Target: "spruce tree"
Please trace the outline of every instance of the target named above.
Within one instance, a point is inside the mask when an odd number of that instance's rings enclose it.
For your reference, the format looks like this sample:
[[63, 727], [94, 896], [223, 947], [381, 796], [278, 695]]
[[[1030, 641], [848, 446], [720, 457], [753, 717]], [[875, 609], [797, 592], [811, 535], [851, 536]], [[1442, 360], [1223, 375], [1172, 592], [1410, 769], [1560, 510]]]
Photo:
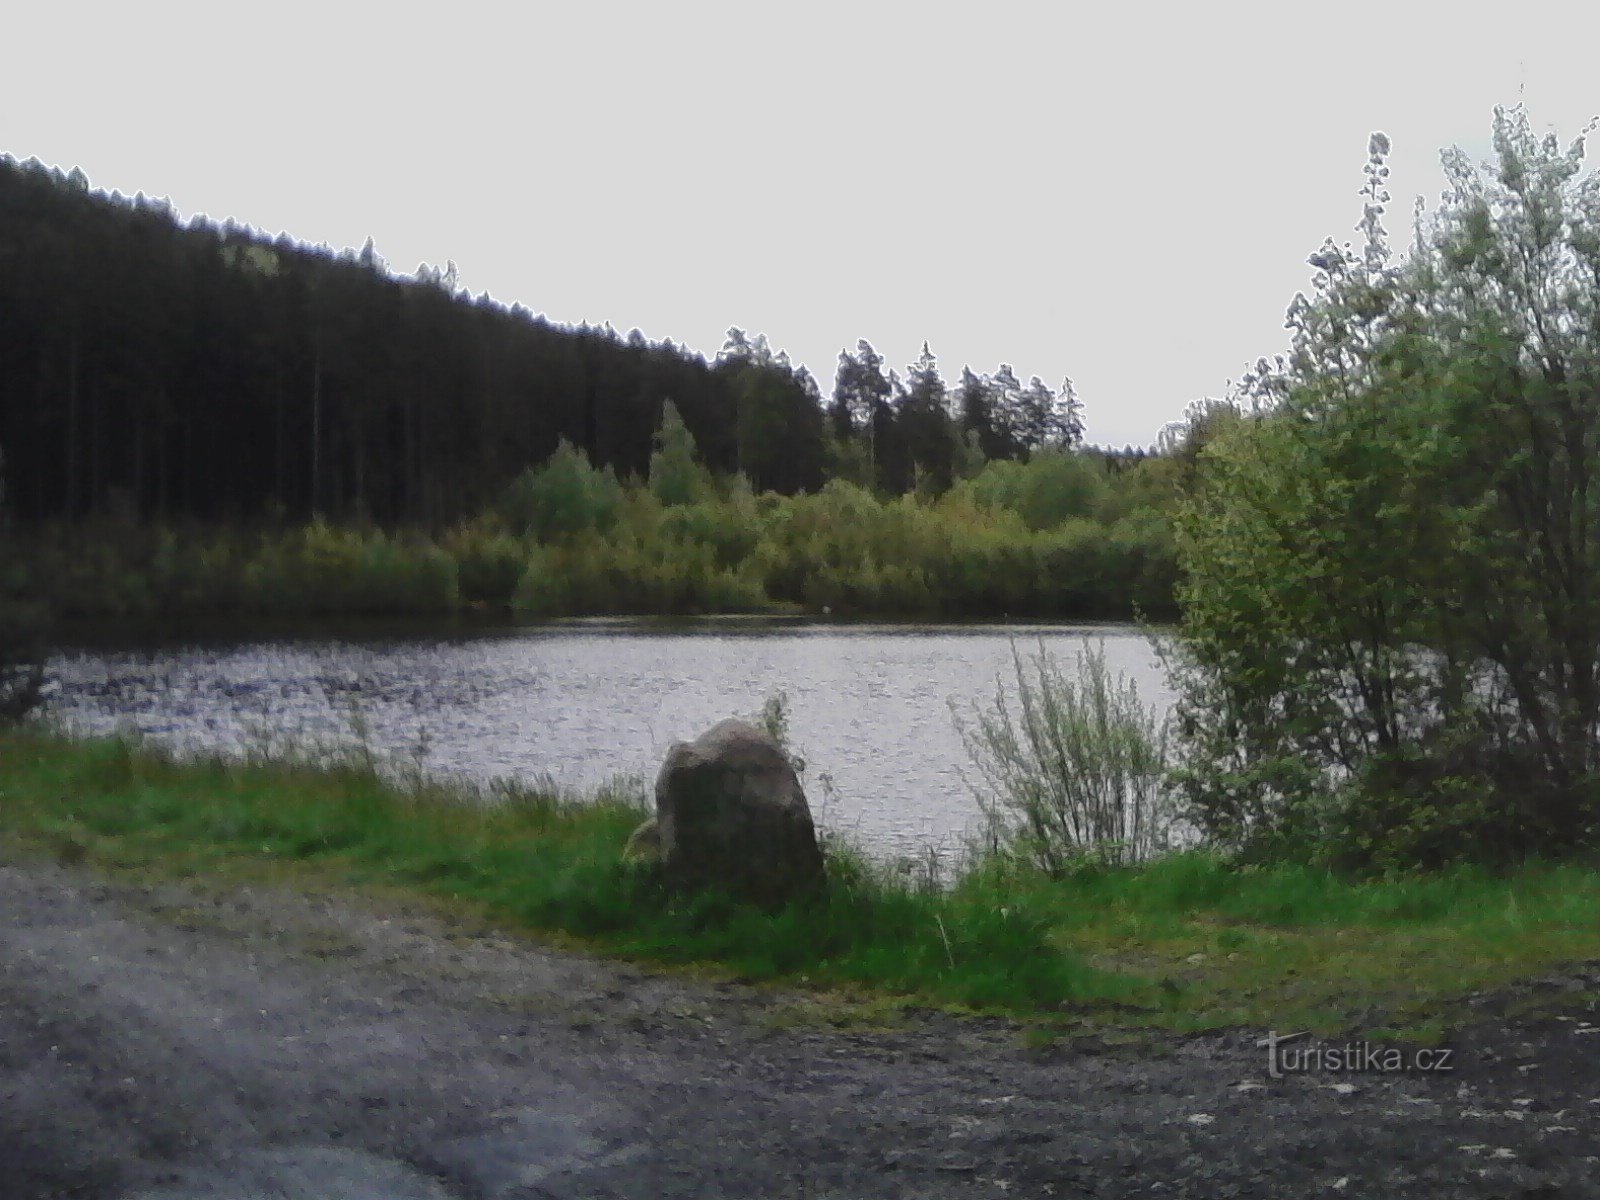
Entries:
[[937, 495], [947, 491], [953, 482], [957, 445], [948, 410], [946, 391], [933, 354], [925, 340], [918, 361], [908, 368], [906, 389], [899, 406], [900, 427], [920, 484]]

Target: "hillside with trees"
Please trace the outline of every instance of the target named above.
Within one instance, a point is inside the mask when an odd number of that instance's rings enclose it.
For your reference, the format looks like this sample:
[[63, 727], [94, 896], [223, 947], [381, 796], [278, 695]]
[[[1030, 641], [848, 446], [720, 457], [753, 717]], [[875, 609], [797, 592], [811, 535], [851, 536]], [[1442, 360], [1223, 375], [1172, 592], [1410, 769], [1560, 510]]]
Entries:
[[965, 437], [974, 436], [986, 458], [1015, 458], [1046, 444], [1074, 444], [1081, 428], [1074, 400], [1036, 379], [1022, 386], [1007, 365], [988, 378], [964, 372], [957, 411], [951, 412], [934, 358], [927, 349], [902, 382], [865, 340], [840, 356], [839, 382], [826, 399], [817, 381], [758, 336], [734, 328], [714, 361], [674, 344], [603, 328], [567, 327], [460, 288], [454, 271], [421, 266], [410, 276], [391, 272], [372, 245], [338, 253], [200, 217], [181, 224], [168, 202], [93, 193], [85, 176], [0, 157], [0, 441], [12, 456], [12, 500], [21, 519], [74, 518], [120, 506], [144, 517], [240, 520], [275, 510], [291, 519], [367, 517], [384, 525], [445, 523], [482, 510], [519, 472], [548, 458], [563, 439], [621, 477], [644, 477], [666, 402], [674, 404], [711, 472], [745, 474], [755, 492], [812, 492], [859, 456], [871, 487], [897, 496], [924, 480], [937, 492], [950, 486]]
[[[1160, 514], [1170, 507], [1170, 487], [1144, 478], [1144, 457], [1084, 451], [1082, 409], [1069, 381], [1056, 389], [1005, 364], [988, 374], [965, 367], [951, 387], [928, 345], [901, 375], [865, 339], [842, 351], [830, 391], [760, 335], [733, 328], [714, 359], [635, 331], [559, 326], [523, 307], [464, 292], [452, 267], [392, 272], [372, 246], [340, 252], [197, 217], [183, 224], [167, 202], [93, 192], [85, 176], [0, 157], [0, 434], [23, 551], [61, 610], [86, 616], [201, 611], [442, 611], [470, 602], [502, 607], [524, 594], [529, 611], [696, 610], [818, 604], [880, 612], [1127, 614], [1136, 603], [1170, 607], [1171, 549]], [[738, 583], [642, 586], [645, 576], [688, 571], [709, 552], [711, 575], [735, 573]], [[1008, 547], [1009, 560], [964, 559], [951, 520]], [[956, 577], [991, 569], [1021, 572], [1007, 595], [951, 586]], [[1049, 599], [1066, 544], [1088, 601]], [[566, 517], [539, 515], [539, 497], [565, 489]], [[577, 564], [610, 575], [595, 587], [572, 581]], [[370, 585], [334, 586], [360, 570], [377, 571]], [[555, 574], [521, 587], [531, 565]], [[841, 538], [822, 547], [807, 522]]]

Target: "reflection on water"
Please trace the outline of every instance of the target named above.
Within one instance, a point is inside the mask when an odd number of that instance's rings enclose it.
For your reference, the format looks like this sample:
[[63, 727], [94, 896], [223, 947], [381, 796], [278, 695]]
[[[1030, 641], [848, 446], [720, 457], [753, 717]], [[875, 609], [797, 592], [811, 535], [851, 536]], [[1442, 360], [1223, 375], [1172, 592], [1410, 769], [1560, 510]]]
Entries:
[[[950, 712], [992, 700], [998, 679], [1013, 687], [1012, 645], [1029, 655], [1041, 641], [1067, 663], [1091, 637], [1103, 644], [1110, 668], [1129, 673], [1145, 699], [1171, 703], [1154, 651], [1139, 630], [1124, 626], [897, 626], [714, 619], [696, 622], [576, 621], [451, 637], [293, 637], [218, 644], [170, 644], [134, 649], [68, 648], [52, 664], [60, 686], [54, 709], [76, 730], [101, 733], [128, 727], [175, 748], [237, 751], [289, 742], [322, 744], [348, 737], [354, 721], [375, 750], [408, 762], [421, 751], [426, 768], [476, 779], [545, 774], [582, 787], [619, 774], [653, 776], [668, 747], [731, 715], [752, 716], [777, 691], [788, 696], [792, 743], [809, 764], [805, 783], [820, 825], [851, 833], [875, 855], [902, 856], [956, 844], [978, 813], [961, 773], [969, 764]], [[823, 774], [832, 781], [832, 802], [824, 802]]]

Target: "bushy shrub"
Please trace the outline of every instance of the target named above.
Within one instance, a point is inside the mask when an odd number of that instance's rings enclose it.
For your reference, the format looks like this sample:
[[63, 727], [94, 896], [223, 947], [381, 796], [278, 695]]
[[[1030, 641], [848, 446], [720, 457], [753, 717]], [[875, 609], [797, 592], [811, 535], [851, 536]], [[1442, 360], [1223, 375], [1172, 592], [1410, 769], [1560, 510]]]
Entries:
[[337, 529], [320, 522], [267, 543], [249, 567], [249, 609], [273, 615], [384, 615], [452, 612], [459, 600], [455, 561], [441, 548], [376, 532]]
[[[936, 500], [912, 496], [883, 499], [855, 484], [836, 479], [815, 495], [755, 495], [739, 474], [696, 489], [693, 502], [664, 503], [657, 491], [594, 469], [582, 454], [564, 443], [544, 465], [519, 477], [496, 511], [433, 538], [321, 523], [301, 529], [138, 526], [130, 520], [87, 522], [33, 533], [23, 554], [62, 615], [88, 617], [176, 617], [200, 614], [335, 615], [439, 613], [464, 604], [546, 615], [747, 611], [788, 606], [913, 617], [1087, 617], [1168, 613], [1176, 571], [1165, 519], [1143, 510], [1112, 525], [1076, 515], [1037, 532], [1011, 507], [991, 507], [965, 484]], [[1098, 468], [1077, 456], [1039, 456], [1033, 464], [991, 464], [995, 480], [1076, 476]]]
[[759, 611], [769, 606], [759, 578], [748, 567], [730, 570], [718, 566], [713, 548], [700, 543], [641, 543], [628, 539], [608, 540], [592, 537], [565, 547], [541, 547], [531, 555], [512, 604], [524, 615], [541, 617], [587, 614], [679, 614]]
[[605, 532], [614, 524], [623, 501], [623, 489], [613, 470], [594, 468], [586, 455], [563, 440], [541, 467], [523, 472], [507, 489], [501, 507], [504, 517], [516, 531], [547, 541], [569, 538], [591, 530]]
[[1059, 878], [1087, 859], [1116, 863], [1143, 861], [1169, 848], [1174, 825], [1174, 809], [1166, 778], [1168, 763], [1167, 721], [1139, 699], [1133, 681], [1108, 671], [1103, 650], [1086, 646], [1072, 675], [1041, 645], [1036, 656], [1026, 662], [1014, 646], [1015, 700], [1001, 684], [989, 709], [954, 714], [963, 741], [978, 771], [974, 791], [987, 821], [990, 848]]
[[1018, 515], [1031, 531], [1054, 529], [1068, 520], [1093, 517], [1103, 503], [1107, 490], [1104, 466], [1098, 456], [1053, 448], [1036, 453], [1028, 462], [1001, 460], [988, 463], [977, 476], [956, 488], [986, 508], [1007, 510]]
[[1196, 483], [1179, 516], [1185, 616], [1178, 660], [1186, 793], [1209, 835], [1251, 851], [1321, 833], [1325, 856], [1387, 866], [1594, 852], [1600, 844], [1600, 493], [1593, 481], [1600, 434], [1600, 176], [1583, 170], [1584, 138], [1564, 148], [1518, 109], [1494, 116], [1495, 164], [1481, 168], [1458, 149], [1443, 156], [1449, 186], [1435, 215], [1422, 214], [1411, 253], [1395, 258], [1383, 227], [1389, 140], [1372, 135], [1359, 251], [1329, 240], [1313, 258], [1313, 289], [1290, 307], [1291, 353], [1249, 381], [1250, 418], [1219, 421], [1193, 463]]
[[250, 590], [250, 549], [243, 538], [218, 531], [188, 531], [182, 535], [171, 529], [155, 529], [153, 547], [143, 569], [149, 613], [215, 614], [234, 613], [248, 608], [252, 602]]
[[659, 535], [670, 543], [706, 545], [712, 548], [718, 567], [725, 569], [734, 568], [751, 557], [761, 538], [762, 528], [754, 512], [743, 506], [726, 502], [688, 504], [668, 509], [663, 515], [659, 527]]
[[569, 606], [569, 591], [565, 580], [563, 556], [553, 549], [541, 547], [534, 549], [529, 553], [523, 573], [512, 595], [512, 606], [517, 612], [530, 617], [548, 617], [566, 614]]
[[468, 526], [457, 530], [447, 539], [446, 548], [455, 560], [460, 597], [463, 601], [498, 608], [508, 607], [528, 566], [529, 550], [523, 541], [502, 531], [478, 526]]

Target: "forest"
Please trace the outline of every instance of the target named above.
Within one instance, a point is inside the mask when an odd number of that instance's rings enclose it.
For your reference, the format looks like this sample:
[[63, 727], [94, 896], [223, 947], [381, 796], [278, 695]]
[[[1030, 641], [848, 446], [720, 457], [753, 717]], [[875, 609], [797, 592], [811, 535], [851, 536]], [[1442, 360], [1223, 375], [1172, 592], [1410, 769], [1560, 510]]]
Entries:
[[[460, 287], [454, 266], [395, 273], [371, 245], [343, 252], [200, 217], [181, 223], [169, 202], [95, 192], [84, 174], [0, 157], [0, 440], [15, 553], [60, 615], [432, 612], [516, 604], [529, 613], [745, 610], [789, 606], [903, 614], [1119, 615], [1171, 609], [1174, 553], [1166, 521], [1180, 470], [1131, 449], [1113, 453], [1082, 447], [1082, 406], [1070, 385], [1021, 380], [1009, 363], [947, 383], [929, 347], [901, 375], [865, 339], [841, 352], [830, 392], [759, 334], [733, 328], [715, 358], [634, 331], [565, 326]], [[552, 517], [546, 508], [576, 503], [586, 516]]]

